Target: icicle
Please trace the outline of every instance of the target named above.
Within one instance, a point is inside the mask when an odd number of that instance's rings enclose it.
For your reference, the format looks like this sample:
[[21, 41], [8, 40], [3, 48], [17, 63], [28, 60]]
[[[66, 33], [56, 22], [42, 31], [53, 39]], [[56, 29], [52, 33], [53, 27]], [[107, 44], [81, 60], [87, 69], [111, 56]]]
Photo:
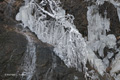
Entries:
[[114, 61], [112, 63], [112, 67], [111, 65], [112, 69], [110, 72], [110, 74], [116, 79], [114, 80], [119, 80], [120, 78], [120, 74], [117, 75], [116, 73], [119, 73], [120, 69], [120, 51], [116, 56]]
[[[88, 39], [87, 43], [89, 48], [91, 49], [91, 54], [92, 52], [96, 52], [98, 51], [99, 56], [103, 58], [104, 56], [104, 48], [106, 47], [111, 48], [115, 48], [116, 44], [116, 39], [114, 35], [112, 34], [107, 35], [106, 32], [109, 31], [110, 31], [110, 23], [109, 19], [106, 18], [107, 14], [106, 10], [105, 13], [104, 11], [105, 15], [104, 19], [99, 13], [99, 10], [97, 9], [99, 9], [97, 4], [95, 5], [90, 6], [89, 5], [87, 14], [88, 26]], [[105, 68], [109, 65], [109, 62], [107, 58], [104, 58], [103, 61], [100, 59], [96, 58], [96, 62], [94, 59], [94, 63], [99, 73], [103, 74], [105, 72]], [[102, 4], [103, 4], [103, 3], [105, 0], [101, 0], [104, 1], [99, 3]], [[93, 62], [93, 60], [90, 61]], [[102, 65], [101, 66], [101, 67], [98, 66]], [[89, 56], [91, 56], [90, 54]], [[98, 3], [98, 0], [97, 1]]]
[[25, 55], [23, 64], [22, 65], [24, 66], [22, 66], [24, 70], [22, 73], [22, 75], [23, 73], [26, 78], [26, 80], [31, 80], [36, 70], [35, 71], [36, 65], [36, 48], [34, 43], [33, 42], [33, 41], [30, 36], [26, 33], [25, 32], [26, 39], [27, 37], [28, 43], [26, 53]]
[[108, 18], [107, 20], [106, 17], [104, 18], [101, 17], [97, 9], [97, 6], [95, 5], [88, 7], [87, 17], [88, 21], [88, 44], [91, 48], [93, 51], [98, 51], [99, 55], [102, 57], [104, 57], [104, 52], [103, 51], [106, 45], [105, 43], [107, 42], [106, 39], [107, 35], [106, 37], [106, 31], [110, 31], [109, 30], [110, 23]]
[[[36, 3], [35, 1], [31, 1], [24, 6], [20, 8], [19, 12], [16, 16], [16, 20], [21, 21], [23, 22], [24, 26], [24, 27], [28, 27], [30, 30], [36, 34], [38, 38], [44, 42], [46, 42], [54, 46], [54, 50], [57, 55], [61, 58], [68, 67], [74, 67], [80, 71], [82, 71], [82, 65], [80, 64], [83, 64], [83, 68], [86, 74], [87, 74], [87, 70], [86, 66], [87, 58], [88, 60], [94, 68], [96, 68], [101, 75], [104, 75], [105, 70], [103, 62], [99, 59], [97, 57], [91, 48], [86, 46], [86, 43], [84, 39], [77, 29], [73, 23], [74, 18], [73, 16], [68, 14], [68, 15], [65, 14], [65, 10], [62, 9], [56, 1], [52, 0], [48, 0], [48, 2], [46, 0], [42, 0], [42, 2], [41, 4]], [[101, 28], [101, 26], [104, 26], [106, 30], [109, 26], [109, 20], [105, 18], [106, 19], [102, 18], [101, 17], [97, 12], [96, 15], [92, 16], [91, 11], [93, 9], [89, 9], [88, 12], [89, 13], [90, 11], [90, 14], [88, 14], [89, 30], [90, 30], [89, 33], [90, 34], [88, 38], [91, 42], [95, 40], [98, 40], [98, 36], [96, 36], [96, 34], [99, 35], [100, 36], [104, 27]], [[50, 12], [44, 9], [44, 6], [49, 2], [50, 8], [52, 12]], [[97, 30], [96, 31], [93, 33], [91, 29], [95, 30], [93, 29], [94, 27]], [[94, 21], [96, 20], [95, 24], [94, 24], [89, 20]], [[45, 4], [44, 5], [40, 5], [43, 3]], [[97, 28], [94, 26], [96, 26], [99, 25]], [[34, 9], [34, 14], [32, 13], [33, 11]], [[100, 47], [102, 46], [104, 45], [100, 45]], [[49, 19], [47, 18], [52, 17]], [[93, 27], [93, 28], [91, 28], [92, 25]], [[100, 41], [96, 42], [99, 43]], [[95, 19], [98, 18], [98, 20]], [[101, 23], [98, 22], [101, 21]], [[95, 33], [96, 32], [98, 33], [95, 34]], [[47, 5], [46, 7], [48, 7]], [[96, 50], [98, 50], [97, 48]]]

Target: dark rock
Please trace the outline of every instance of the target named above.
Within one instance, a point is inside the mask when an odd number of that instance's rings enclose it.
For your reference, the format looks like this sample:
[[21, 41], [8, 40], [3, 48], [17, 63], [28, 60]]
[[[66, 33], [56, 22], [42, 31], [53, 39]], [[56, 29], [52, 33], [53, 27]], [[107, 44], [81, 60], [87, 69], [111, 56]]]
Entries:
[[114, 34], [116, 36], [120, 36], [120, 23], [118, 17], [117, 10], [112, 3], [106, 2], [105, 0], [105, 3], [103, 5], [99, 6], [99, 11], [102, 16], [105, 17], [104, 11], [105, 12], [106, 10], [107, 14], [107, 18], [111, 19], [110, 20], [110, 29], [111, 31], [107, 33], [110, 34]]
[[[14, 3], [8, 4], [8, 1], [11, 1], [9, 0], [4, 0], [0, 2], [0, 23], [5, 23], [1, 25], [0, 26], [0, 76], [0, 80], [21, 80], [21, 77], [19, 76], [13, 77], [4, 75], [7, 74], [12, 74], [18, 73], [18, 74], [22, 73], [21, 64], [23, 61], [28, 41], [27, 41], [25, 36], [22, 34], [18, 32], [16, 32], [14, 27], [11, 27], [11, 25], [16, 24], [13, 22], [16, 22], [15, 19], [16, 14], [18, 11], [21, 5], [23, 5], [23, 0], [16, 0]], [[37, 39], [37, 37], [36, 36], [37, 42], [35, 43], [36, 47], [36, 53], [37, 57], [36, 66], [36, 71], [34, 75], [32, 80], [74, 80], [75, 77], [78, 80], [85, 80], [84, 75], [83, 73], [77, 71], [76, 69], [72, 68], [68, 68], [61, 59], [57, 56], [55, 54], [53, 51], [53, 47], [48, 44], [43, 43]], [[71, 14], [75, 17], [74, 24], [75, 24], [77, 28], [83, 36], [87, 36], [87, 24], [88, 26], [87, 17], [87, 6], [90, 5], [95, 4], [91, 2], [86, 2], [83, 0], [61, 0], [63, 8], [65, 9], [67, 13]], [[120, 25], [119, 20], [117, 15], [117, 11], [115, 7], [110, 3], [109, 2], [105, 2], [103, 5], [99, 6], [99, 11], [102, 16], [105, 17], [104, 12], [107, 11], [107, 18], [110, 18], [110, 25], [111, 31], [107, 33], [109, 34], [110, 33], [117, 35], [115, 36], [119, 36], [120, 34]], [[105, 77], [100, 77], [101, 80], [107, 80], [106, 74]], [[110, 49], [105, 49], [106, 54], [109, 50]], [[93, 69], [88, 63], [89, 68]], [[107, 72], [109, 72], [109, 66]], [[30, 33], [34, 35], [34, 34], [30, 32]], [[39, 0], [40, 3], [41, 0]]]
[[[2, 24], [1, 26], [0, 24], [0, 76], [0, 80], [25, 80], [25, 78], [18, 75], [21, 74], [23, 70], [21, 65], [24, 59], [24, 55], [26, 54], [26, 47], [28, 42], [23, 34], [18, 31], [17, 32], [15, 27], [11, 27], [12, 25], [10, 26]], [[36, 71], [34, 75], [32, 80], [74, 80], [74, 78], [77, 78], [77, 80], [85, 80], [84, 75], [82, 72], [78, 72], [76, 69], [72, 68], [68, 68], [61, 59], [57, 56], [55, 54], [53, 51], [53, 47], [51, 45], [43, 43], [35, 38], [36, 42], [35, 41], [36, 51], [37, 58], [36, 63]], [[15, 76], [9, 76], [9, 74], [13, 74]], [[36, 36], [31, 36], [34, 37]]]
[[63, 8], [65, 9], [67, 13], [72, 14], [75, 18], [74, 23], [76, 26], [76, 27], [83, 36], [87, 36], [87, 24], [88, 26], [87, 15], [86, 17], [87, 13], [87, 7], [88, 3], [83, 0], [61, 0]]
[[23, 2], [22, 4], [23, 0], [18, 0], [14, 1], [10, 0], [2, 0], [4, 1], [0, 2], [0, 21], [2, 21], [11, 22], [8, 20], [15, 20], [15, 17], [17, 13], [19, 10], [20, 6], [22, 6]]
[[63, 61], [57, 56], [55, 55], [51, 48], [47, 47], [43, 47], [40, 45], [38, 45], [37, 54], [37, 66], [36, 79], [41, 80], [74, 80], [75, 75], [78, 79], [76, 80], [85, 80], [83, 73], [79, 72], [73, 68], [69, 68], [66, 66], [65, 65]]
[[4, 76], [7, 74], [12, 74], [16, 73], [19, 69], [21, 64], [22, 58], [23, 60], [23, 55], [26, 50], [27, 41], [25, 37], [24, 36], [20, 34], [15, 32], [16, 31], [13, 31], [12, 27], [7, 29], [6, 25], [0, 25], [0, 80], [16, 80], [13, 78], [9, 77], [9, 78]]
[[3, 2], [5, 0], [0, 0], [0, 2]]

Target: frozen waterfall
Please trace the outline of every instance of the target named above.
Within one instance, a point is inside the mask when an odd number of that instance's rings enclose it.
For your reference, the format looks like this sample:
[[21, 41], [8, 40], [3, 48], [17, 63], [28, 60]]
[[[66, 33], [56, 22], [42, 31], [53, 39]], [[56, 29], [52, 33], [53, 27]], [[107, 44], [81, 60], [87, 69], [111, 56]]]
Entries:
[[34, 42], [32, 38], [31, 38], [29, 33], [25, 33], [24, 31], [24, 34], [26, 37], [28, 41], [28, 43], [26, 53], [24, 56], [24, 60], [22, 64], [23, 71], [22, 74], [24, 78], [25, 76], [26, 80], [31, 80], [36, 70], [35, 71], [36, 67], [36, 47]]
[[[76, 28], [76, 27], [73, 22], [74, 18], [74, 16], [69, 14], [66, 14], [65, 10], [60, 7], [60, 1], [58, 0], [43, 0], [39, 3], [38, 4], [37, 0], [25, 0], [25, 5], [20, 8], [19, 12], [16, 16], [16, 20], [21, 21], [22, 21], [24, 27], [28, 27], [32, 32], [34, 32], [41, 41], [48, 43], [54, 46], [54, 50], [57, 55], [61, 58], [68, 67], [75, 67], [77, 70], [82, 71], [82, 66], [85, 73], [87, 77], [88, 76], [90, 75], [87, 72], [88, 68], [86, 67], [87, 59], [93, 68], [94, 67], [102, 76], [103, 76], [106, 71], [107, 66], [108, 68], [108, 63], [106, 59], [102, 60], [97, 57], [94, 52], [98, 51], [100, 57], [104, 58], [104, 51], [103, 51], [106, 46], [109, 48], [115, 48], [116, 44], [116, 39], [114, 35], [112, 34], [107, 35], [106, 32], [109, 31], [110, 31], [110, 23], [109, 18], [105, 17], [102, 17], [99, 13], [98, 9], [98, 5], [101, 5], [105, 2], [103, 1], [108, 1], [114, 4], [115, 6], [115, 4], [114, 0], [97, 0], [95, 5], [89, 6], [88, 7], [87, 17], [88, 23], [88, 40], [85, 40]], [[32, 47], [30, 48], [29, 46], [28, 49], [29, 49], [35, 50], [35, 46], [33, 46], [33, 43], [31, 43], [27, 45]], [[32, 73], [35, 69], [34, 65], [29, 68], [25, 68], [31, 70], [32, 68]], [[29, 52], [32, 54], [30, 55], [36, 54], [33, 52]], [[30, 80], [31, 76], [27, 78], [30, 78], [27, 80]], [[105, 15], [107, 15], [107, 12], [105, 12]], [[119, 8], [118, 10], [118, 15], [119, 13]], [[33, 60], [33, 62], [35, 62], [34, 58]], [[28, 61], [28, 63], [26, 62], [28, 65], [29, 63]], [[33, 56], [34, 57], [35, 59], [35, 56]], [[82, 65], [83, 63], [83, 67]]]
[[[71, 67], [75, 67], [81, 71], [81, 63], [85, 64], [83, 65], [85, 66], [87, 58], [87, 56], [86, 56], [88, 53], [86, 48], [86, 44], [82, 36], [75, 27], [73, 23], [74, 16], [70, 15], [71, 14], [65, 15], [65, 10], [64, 10], [60, 7], [59, 6], [59, 2], [56, 2], [52, 0], [48, 0], [48, 2], [45, 1], [47, 0], [44, 0], [40, 3], [39, 4], [34, 1], [30, 1], [30, 3], [29, 3], [24, 6], [20, 8], [20, 12], [17, 14], [16, 19], [17, 20], [21, 20], [23, 22], [24, 26], [25, 27], [29, 27], [30, 30], [36, 34], [38, 38], [44, 42], [46, 42], [53, 45], [55, 47], [54, 50], [59, 57], [64, 61], [67, 66]], [[44, 5], [45, 7], [48, 3], [49, 5], [49, 9], [47, 10], [44, 9]], [[46, 19], [49, 17], [51, 17], [51, 19]], [[33, 14], [33, 10], [35, 11]]]
[[[94, 53], [90, 48], [86, 46], [86, 43], [84, 39], [80, 33], [78, 31], [73, 23], [73, 21], [74, 17], [72, 15], [68, 14], [66, 15], [64, 10], [59, 6], [60, 2], [59, 1], [57, 2], [53, 0], [42, 0], [41, 3], [36, 3], [36, 1], [31, 0], [31, 1], [26, 4], [26, 5], [21, 7], [19, 12], [16, 16], [16, 20], [24, 22], [23, 23], [24, 27], [28, 27], [30, 30], [36, 34], [38, 38], [44, 42], [46, 42], [53, 45], [55, 47], [54, 50], [59, 57], [63, 60], [68, 67], [74, 67], [81, 71], [82, 67], [81, 63], [82, 64], [83, 64], [85, 73], [87, 70], [86, 66], [87, 58], [88, 60], [94, 68], [96, 68], [101, 75], [103, 75], [105, 71], [105, 69], [104, 65], [101, 60], [97, 58], [97, 57]], [[49, 6], [47, 10], [45, 10], [45, 6]], [[51, 17], [50, 19], [48, 18]], [[86, 74], [87, 76], [87, 73]]]

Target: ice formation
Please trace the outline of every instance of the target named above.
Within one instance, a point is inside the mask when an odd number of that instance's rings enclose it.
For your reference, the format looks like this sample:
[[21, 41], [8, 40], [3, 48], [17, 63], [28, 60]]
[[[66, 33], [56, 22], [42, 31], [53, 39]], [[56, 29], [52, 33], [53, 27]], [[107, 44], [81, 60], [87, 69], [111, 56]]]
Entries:
[[116, 44], [116, 39], [114, 35], [112, 34], [107, 35], [106, 32], [111, 30], [109, 28], [110, 24], [109, 19], [108, 20], [105, 15], [105, 18], [101, 17], [100, 13], [99, 15], [98, 6], [96, 5], [91, 5], [93, 6], [89, 6], [88, 9], [87, 15], [88, 25], [88, 41], [87, 43], [92, 50], [96, 52], [98, 51], [100, 57], [104, 57], [104, 48], [106, 47], [110, 48], [114, 48]]
[[[107, 17], [103, 18], [102, 18], [100, 14], [99, 14], [97, 10], [98, 10], [97, 5], [101, 5], [105, 2], [103, 1], [107, 1], [111, 3], [115, 6], [116, 9], [117, 7], [118, 18], [119, 16], [119, 22], [120, 20], [120, 2], [117, 0], [118, 1], [112, 0], [97, 0], [96, 3], [96, 5], [91, 5], [93, 6], [88, 7], [88, 23], [89, 21], [88, 30], [88, 43], [92, 49], [93, 51], [97, 51], [97, 49], [99, 54], [102, 58], [104, 56], [103, 51], [104, 47], [107, 46], [109, 48], [113, 48], [117, 51], [119, 52], [115, 57], [115, 61], [113, 58], [111, 65], [111, 69], [112, 68], [110, 72], [111, 76], [112, 76], [116, 79], [114, 80], [119, 80], [120, 78], [120, 73], [119, 75], [120, 67], [119, 69], [120, 59], [119, 61], [120, 57], [120, 51], [118, 48], [118, 51], [115, 47], [116, 43], [116, 39], [114, 35], [112, 34], [106, 35], [106, 32], [104, 31], [109, 31], [109, 19], [105, 18]], [[108, 59], [109, 59], [115, 54], [112, 52], [108, 52], [107, 55], [108, 56], [103, 59], [103, 62], [106, 66], [107, 67], [109, 63]], [[93, 11], [94, 9], [94, 13]], [[91, 19], [90, 17], [91, 15]], [[92, 14], [93, 13], [95, 14]]]
[[[94, 2], [98, 5], [100, 5], [104, 4], [105, 1], [107, 1], [113, 4], [117, 9], [118, 16], [119, 18], [119, 22], [120, 20], [120, 1], [118, 0], [97, 0]], [[87, 0], [89, 1], [91, 0]]]
[[31, 80], [36, 70], [35, 71], [36, 67], [36, 48], [34, 42], [30, 36], [31, 35], [29, 35], [25, 33], [24, 34], [26, 35], [28, 42], [26, 53], [24, 57], [24, 61], [22, 65], [23, 69], [24, 69], [22, 73], [22, 75], [26, 77], [26, 80]]
[[[44, 42], [46, 42], [50, 44], [54, 45], [55, 49], [54, 50], [59, 57], [64, 61], [67, 66], [71, 66], [75, 67], [79, 69], [81, 69], [81, 63], [82, 61], [85, 65], [86, 60], [85, 55], [87, 52], [86, 48], [86, 44], [85, 44], [84, 40], [81, 35], [75, 27], [73, 23], [72, 22], [72, 16], [70, 15], [65, 15], [65, 11], [58, 6], [54, 1], [50, 0], [48, 0], [49, 5], [52, 12], [48, 12], [47, 10], [44, 10], [44, 5], [40, 3], [40, 5], [32, 1], [23, 7], [20, 8], [20, 12], [17, 14], [16, 19], [17, 20], [21, 20], [23, 22], [24, 26], [25, 27], [29, 27], [31, 31], [35, 32], [35, 33], [38, 37], [38, 38]], [[54, 19], [46, 20], [49, 16], [53, 18]], [[32, 13], [33, 9], [35, 9], [36, 10], [32, 16]], [[45, 0], [41, 1], [45, 3]], [[80, 59], [82, 60], [77, 60]], [[40, 15], [42, 16], [39, 16]]]
[[[104, 75], [105, 69], [105, 67], [101, 59], [98, 59], [98, 58], [95, 54], [91, 48], [86, 46], [86, 43], [84, 39], [80, 33], [78, 31], [73, 23], [73, 21], [74, 17], [72, 15], [68, 14], [66, 16], [65, 10], [62, 9], [59, 5], [60, 2], [59, 1], [49, 0], [42, 0], [41, 3], [37, 3], [36, 1], [32, 0], [24, 3], [26, 3], [26, 4], [20, 8], [19, 12], [16, 16], [16, 20], [24, 22], [23, 23], [24, 27], [28, 27], [30, 30], [36, 34], [38, 38], [44, 42], [46, 42], [53, 45], [54, 46], [54, 50], [57, 55], [63, 60], [68, 67], [74, 67], [80, 71], [81, 71], [82, 67], [82, 63], [84, 67], [83, 69], [86, 73], [86, 75], [88, 75], [87, 72], [86, 64], [87, 60], [92, 64], [90, 65], [97, 69], [100, 74], [103, 75]], [[109, 24], [108, 20], [106, 19], [101, 19], [101, 17], [100, 16], [100, 20], [105, 21], [108, 23], [103, 25], [107, 25]], [[107, 30], [108, 28], [110, 26], [107, 26]], [[99, 13], [97, 16], [99, 17]], [[46, 5], [47, 9], [45, 7]]]
[[115, 80], [119, 80], [120, 78], [120, 74], [117, 75], [118, 72], [119, 74], [120, 68], [120, 51], [116, 56], [114, 61], [112, 62], [112, 66], [111, 64], [112, 70], [110, 72], [111, 75], [114, 76]]
[[[107, 47], [110, 49], [111, 48], [115, 48], [116, 44], [116, 39], [114, 35], [112, 34], [106, 34], [109, 30], [110, 32], [110, 22], [109, 18], [106, 17], [107, 16], [107, 12], [105, 10], [105, 17], [102, 17], [99, 13], [99, 9], [98, 6], [103, 4], [105, 2], [103, 1], [108, 1], [114, 5], [117, 9], [119, 18], [120, 20], [120, 9], [119, 2], [117, 2], [113, 0], [96, 0], [96, 4], [89, 6], [88, 7], [87, 15], [88, 25], [88, 39], [85, 41], [81, 34], [79, 32], [76, 28], [73, 22], [74, 18], [72, 15], [68, 14], [66, 14], [65, 10], [60, 7], [60, 1], [58, 0], [43, 0], [39, 3], [38, 4], [37, 0], [25, 0], [25, 6], [22, 6], [19, 11], [19, 12], [16, 16], [16, 20], [21, 21], [22, 21], [24, 27], [28, 27], [31, 31], [35, 33], [39, 39], [54, 46], [54, 50], [57, 55], [61, 58], [68, 67], [74, 67], [80, 71], [82, 71], [82, 65], [80, 64], [83, 64], [83, 71], [84, 69], [86, 75], [92, 77], [90, 78], [95, 79], [95, 76], [91, 76], [87, 73], [87, 69], [86, 65], [87, 59], [93, 68], [94, 67], [101, 75], [104, 75], [105, 72], [110, 63], [108, 59], [109, 59], [115, 54], [112, 52], [108, 52], [106, 57], [104, 57], [104, 48]], [[110, 73], [111, 75], [115, 77], [116, 80], [119, 78], [120, 78], [120, 75], [116, 75], [117, 72], [120, 71], [119, 65], [120, 63], [120, 56], [118, 53], [117, 57], [113, 61], [111, 65], [112, 69]], [[95, 54], [96, 51], [100, 55], [98, 56], [103, 58], [103, 60], [99, 59]], [[30, 47], [33, 44], [29, 44]], [[32, 66], [32, 71], [34, 70]], [[33, 48], [31, 49], [34, 49], [34, 45]], [[33, 52], [30, 53], [34, 54]]]
[[[115, 61], [114, 59], [111, 65], [112, 69], [110, 72], [110, 74], [116, 79], [114, 80], [119, 80], [120, 78], [120, 72], [119, 74], [120, 68], [120, 49], [118, 49], [118, 53], [115, 57]], [[117, 9], [118, 17], [120, 22], [120, 1], [118, 0], [117, 1], [113, 1], [111, 2]]]

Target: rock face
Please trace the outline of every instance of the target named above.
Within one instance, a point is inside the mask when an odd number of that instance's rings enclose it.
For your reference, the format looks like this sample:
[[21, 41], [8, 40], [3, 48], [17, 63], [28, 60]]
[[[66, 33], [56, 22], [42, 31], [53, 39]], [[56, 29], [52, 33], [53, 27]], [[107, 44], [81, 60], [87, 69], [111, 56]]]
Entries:
[[[1, 1], [0, 2], [0, 80], [19, 80], [23, 79], [24, 80], [25, 79], [24, 75], [23, 78], [21, 75], [23, 70], [21, 67], [21, 65], [24, 59], [26, 53], [27, 45], [28, 42], [25, 35], [23, 33], [19, 32], [23, 30], [21, 28], [17, 28], [21, 30], [16, 31], [16, 25], [15, 16], [19, 9], [19, 7], [23, 5], [23, 0], [16, 0], [15, 2], [11, 2], [15, 0], [8, 0], [3, 0]], [[77, 71], [73, 68], [68, 68], [61, 59], [57, 56], [55, 54], [53, 51], [53, 47], [51, 45], [43, 43], [37, 39], [37, 38], [34, 34], [29, 31], [33, 36], [30, 37], [34, 37], [36, 41], [35, 43], [36, 49], [36, 54], [37, 58], [36, 63], [36, 70], [33, 76], [32, 80], [85, 80], [84, 75], [83, 73]], [[63, 8], [65, 9], [67, 13], [71, 14], [75, 17], [74, 24], [75, 24], [77, 28], [83, 36], [87, 36], [87, 24], [88, 26], [87, 17], [87, 6], [92, 4], [94, 3], [88, 3], [83, 0], [61, 0]], [[110, 25], [111, 31], [107, 33], [109, 34], [110, 33], [115, 34], [116, 37], [120, 36], [120, 24], [118, 19], [117, 12], [116, 8], [110, 3], [109, 2], [105, 2], [103, 5], [99, 6], [99, 10], [100, 14], [104, 17], [104, 12], [107, 11], [107, 17], [110, 18]], [[105, 75], [104, 77], [100, 77], [101, 80], [108, 80], [106, 79], [107, 77]], [[106, 52], [109, 50], [107, 49], [105, 52]], [[107, 71], [109, 74], [109, 69]], [[120, 38], [120, 37], [118, 38], [119, 40]], [[38, 0], [40, 1], [42, 0]], [[11, 75], [12, 73], [12, 77]]]
[[36, 69], [37, 69], [34, 79], [35, 80], [74, 80], [76, 78], [79, 80], [85, 80], [84, 77], [83, 73], [81, 73], [77, 71], [73, 68], [67, 68], [63, 62], [64, 61], [59, 60], [61, 59], [55, 55], [51, 48], [46, 46], [47, 47], [44, 47], [40, 45], [38, 45], [37, 50], [37, 63], [36, 61], [37, 65]]
[[[84, 0], [61, 0], [63, 8], [65, 9], [67, 13], [74, 15], [75, 18], [74, 23], [79, 31], [80, 31], [80, 34], [81, 32], [83, 36], [87, 36], [87, 24], [88, 26], [87, 15], [86, 17], [87, 13], [87, 7], [93, 4], [95, 4], [91, 1], [88, 2]], [[111, 19], [110, 20], [110, 27], [111, 31], [107, 33], [110, 34], [108, 33], [115, 34], [117, 36], [119, 36], [120, 34], [120, 25], [117, 13], [117, 10], [112, 3], [105, 1], [104, 4], [99, 6], [99, 10], [100, 14], [104, 17], [105, 16], [104, 13], [106, 10], [107, 14], [107, 18]]]
[[[26, 78], [21, 76], [22, 74], [23, 69], [22, 68], [22, 63], [24, 59], [26, 52], [27, 44], [28, 42], [25, 36], [20, 32], [18, 32], [22, 29], [16, 31], [16, 25], [6, 25], [7, 23], [5, 24], [0, 24], [0, 71], [0, 80], [19, 80], [23, 79], [24, 80]], [[57, 57], [53, 51], [53, 47], [48, 44], [43, 43], [36, 38], [34, 35], [30, 37], [34, 37], [36, 42], [35, 41], [36, 50], [36, 54], [37, 58], [36, 63], [36, 69], [34, 74], [32, 80], [75, 80], [73, 79], [80, 80], [85, 80], [83, 73], [77, 71], [73, 68], [68, 68], [58, 56]], [[30, 32], [29, 32], [29, 33], [33, 34]]]
[[[0, 71], [0, 80], [18, 80], [25, 79], [25, 77], [22, 77], [22, 72], [23, 70], [21, 65], [24, 59], [26, 52], [27, 46], [28, 40], [27, 42], [26, 36], [18, 31], [16, 31], [16, 26], [15, 16], [18, 11], [19, 7], [23, 4], [22, 1], [24, 0], [18, 0], [13, 3], [9, 3], [8, 4], [9, 0], [4, 0], [0, 2]], [[43, 43], [36, 38], [36, 42], [37, 41], [35, 44], [36, 48], [36, 54], [37, 58], [36, 63], [36, 71], [33, 76], [33, 79], [31, 80], [85, 80], [83, 73], [77, 71], [73, 68], [68, 68], [58, 56], [57, 57], [53, 51], [53, 47], [48, 45], [48, 44]], [[12, 14], [9, 14], [10, 13]]]
[[16, 73], [19, 68], [19, 67], [21, 64], [21, 62], [23, 58], [23, 54], [25, 53], [26, 49], [27, 42], [26, 38], [22, 35], [13, 31], [13, 28], [10, 28], [10, 24], [9, 26], [5, 25], [0, 25], [0, 71], [1, 69], [0, 74], [1, 75], [0, 78], [2, 80], [2, 79], [9, 80], [7, 79], [12, 80], [14, 79], [10, 77], [11, 78], [6, 78], [5, 75], [7, 74], [11, 74], [9, 73], [13, 74]]
[[87, 2], [86, 2], [83, 0], [60, 0], [62, 3], [63, 8], [65, 9], [67, 13], [71, 14], [75, 17], [74, 24], [75, 24], [77, 28], [83, 36], [87, 36], [87, 26], [88, 24], [87, 19], [87, 15], [86, 17], [87, 13], [87, 4], [88, 6]]
[[15, 20], [15, 17], [17, 13], [19, 10], [20, 6], [24, 5], [23, 4], [23, 2], [22, 4], [23, 0], [15, 0], [17, 1], [13, 0], [2, 0], [0, 3], [0, 21], [4, 21], [9, 22], [9, 20]]
[[110, 3], [105, 1], [105, 3], [103, 5], [99, 6], [99, 10], [100, 14], [104, 17], [105, 16], [104, 13], [106, 10], [107, 14], [107, 18], [111, 19], [110, 20], [110, 27], [111, 31], [107, 33], [109, 34], [110, 33], [115, 35], [116, 36], [120, 36], [120, 23], [118, 17], [117, 10], [114, 6], [114, 5]]

